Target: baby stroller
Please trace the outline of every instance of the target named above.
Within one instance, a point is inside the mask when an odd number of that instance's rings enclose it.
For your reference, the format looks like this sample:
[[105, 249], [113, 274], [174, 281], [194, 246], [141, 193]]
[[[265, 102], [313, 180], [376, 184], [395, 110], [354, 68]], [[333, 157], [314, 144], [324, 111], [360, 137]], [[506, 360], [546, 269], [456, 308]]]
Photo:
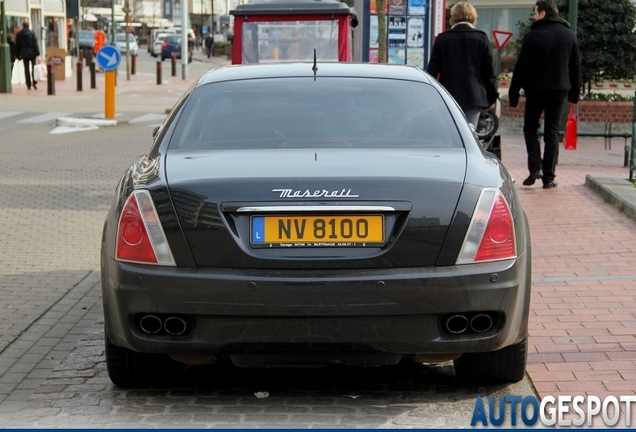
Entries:
[[477, 136], [485, 150], [494, 154], [501, 160], [501, 136], [496, 135], [499, 125], [499, 120], [494, 109], [488, 110], [483, 109], [481, 112], [479, 121], [475, 129]]

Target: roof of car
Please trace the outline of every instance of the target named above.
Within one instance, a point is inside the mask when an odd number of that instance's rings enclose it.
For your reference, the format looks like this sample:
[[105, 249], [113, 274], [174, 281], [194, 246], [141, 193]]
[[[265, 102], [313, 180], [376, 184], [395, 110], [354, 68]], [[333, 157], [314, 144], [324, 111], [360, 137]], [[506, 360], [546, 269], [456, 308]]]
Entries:
[[[432, 77], [415, 66], [392, 64], [337, 62], [318, 62], [315, 77], [350, 77], [373, 78], [398, 79], [427, 82], [429, 83], [433, 81]], [[222, 67], [211, 70], [199, 80], [199, 85], [214, 82], [247, 79], [314, 76], [313, 61], [304, 63], [281, 63], [237, 65]]]

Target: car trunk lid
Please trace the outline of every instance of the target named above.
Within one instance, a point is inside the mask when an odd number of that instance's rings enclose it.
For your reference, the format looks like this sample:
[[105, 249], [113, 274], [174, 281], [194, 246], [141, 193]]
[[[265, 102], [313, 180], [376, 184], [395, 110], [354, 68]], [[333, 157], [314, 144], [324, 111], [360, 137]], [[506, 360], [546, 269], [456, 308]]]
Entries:
[[[201, 150], [170, 150], [166, 156], [167, 181], [177, 215], [197, 266], [207, 267], [307, 268], [422, 266], [433, 266], [438, 256], [461, 193], [466, 167], [466, 158], [464, 149], [341, 149]], [[291, 241], [286, 244], [255, 244], [254, 239], [254, 218], [272, 214], [290, 216], [288, 228], [298, 228], [299, 224], [311, 224], [317, 217], [327, 222], [350, 223], [335, 216], [380, 216], [384, 226], [383, 241], [366, 244], [335, 241], [305, 243]]]

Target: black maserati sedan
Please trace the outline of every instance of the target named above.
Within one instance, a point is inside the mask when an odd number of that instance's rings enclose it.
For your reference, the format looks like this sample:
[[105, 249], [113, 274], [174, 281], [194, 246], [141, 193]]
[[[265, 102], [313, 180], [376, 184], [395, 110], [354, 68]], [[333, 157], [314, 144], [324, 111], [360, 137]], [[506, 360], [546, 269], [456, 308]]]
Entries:
[[482, 149], [473, 130], [454, 100], [431, 76], [414, 66], [378, 64], [325, 63], [315, 62], [227, 66], [209, 71], [183, 95], [154, 135], [152, 147], [123, 174], [104, 225], [101, 249], [101, 273], [107, 366], [110, 379], [118, 386], [143, 386], [161, 375], [147, 373], [159, 364], [202, 364], [231, 361], [236, 367], [387, 366], [403, 361], [436, 363], [453, 361], [457, 377], [469, 383], [499, 383], [520, 381], [525, 374], [531, 278], [531, 253], [528, 223], [516, 193], [514, 181], [498, 158]]

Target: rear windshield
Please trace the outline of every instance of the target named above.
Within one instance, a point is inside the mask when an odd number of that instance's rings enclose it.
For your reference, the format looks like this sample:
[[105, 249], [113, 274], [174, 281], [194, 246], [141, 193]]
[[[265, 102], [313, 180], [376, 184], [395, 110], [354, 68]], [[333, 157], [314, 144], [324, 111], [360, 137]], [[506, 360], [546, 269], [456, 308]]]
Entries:
[[187, 102], [169, 143], [170, 149], [259, 148], [302, 148], [355, 147], [392, 148], [404, 147], [419, 148], [462, 148], [462, 142], [448, 108], [436, 89], [425, 83], [399, 80], [348, 78], [318, 78], [315, 82], [313, 78], [285, 78], [213, 83], [196, 88]]
[[165, 41], [171, 43], [180, 43], [181, 41], [181, 36], [180, 36], [168, 35], [170, 36], [166, 36]]
[[[126, 40], [126, 34], [116, 34], [115, 37], [115, 41], [121, 42], [125, 42]], [[128, 34], [128, 37], [129, 41], [133, 42], [136, 41], [135, 36], [131, 34]]]

